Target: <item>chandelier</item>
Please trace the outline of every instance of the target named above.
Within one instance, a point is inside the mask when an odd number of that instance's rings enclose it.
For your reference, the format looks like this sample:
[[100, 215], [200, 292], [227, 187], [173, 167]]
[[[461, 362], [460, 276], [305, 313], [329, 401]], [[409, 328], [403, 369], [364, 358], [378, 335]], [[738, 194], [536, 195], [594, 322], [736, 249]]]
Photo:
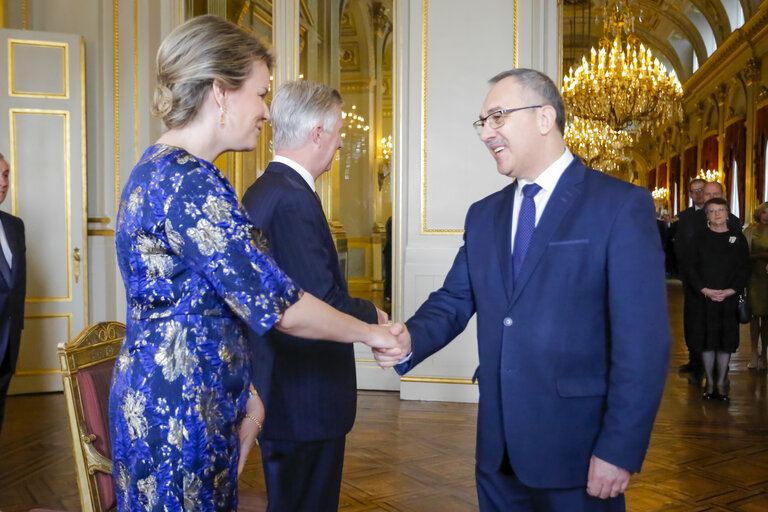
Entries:
[[571, 115], [571, 119], [565, 128], [565, 140], [568, 147], [582, 159], [587, 166], [604, 171], [614, 170], [618, 162], [625, 158], [625, 148], [632, 145], [634, 141], [631, 134], [623, 130], [614, 130], [604, 123], [582, 119]]
[[[599, 51], [592, 47], [589, 61], [583, 56], [581, 66], [575, 70], [571, 69], [564, 79], [563, 98], [570, 113], [582, 119], [604, 123], [614, 130], [626, 130], [639, 131], [682, 118], [682, 86], [673, 72], [667, 73], [665, 66], [634, 36], [634, 18], [624, 0], [610, 0], [606, 8], [605, 36], [600, 40]], [[626, 33], [626, 46], [621, 40]]]
[[663, 202], [667, 199], [669, 192], [665, 186], [661, 188], [657, 187], [651, 193], [654, 200]]
[[356, 105], [352, 105], [351, 112], [342, 111], [342, 117], [343, 123], [341, 133], [344, 144], [338, 155], [342, 162], [344, 179], [349, 181], [353, 170], [363, 163], [367, 162], [368, 138], [368, 133], [371, 127], [366, 122], [364, 117], [358, 114]]
[[707, 169], [708, 170], [700, 169], [696, 177], [698, 179], [702, 179], [708, 182], [722, 182], [723, 177], [721, 172], [717, 170]]

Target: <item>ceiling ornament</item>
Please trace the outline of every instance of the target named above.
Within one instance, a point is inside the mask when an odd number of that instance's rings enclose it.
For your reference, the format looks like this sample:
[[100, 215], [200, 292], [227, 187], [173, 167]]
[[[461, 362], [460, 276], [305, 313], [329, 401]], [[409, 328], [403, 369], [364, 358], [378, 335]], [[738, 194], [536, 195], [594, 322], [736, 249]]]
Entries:
[[665, 67], [634, 34], [634, 16], [626, 0], [606, 0], [604, 34], [600, 41], [598, 50], [592, 47], [589, 60], [583, 55], [581, 65], [575, 71], [571, 68], [563, 83], [562, 95], [571, 119], [567, 131], [571, 132], [572, 149], [587, 162], [602, 162], [603, 167], [617, 167], [619, 161], [627, 159], [625, 149], [642, 135], [661, 125], [682, 121], [682, 87], [674, 72], [668, 73]]

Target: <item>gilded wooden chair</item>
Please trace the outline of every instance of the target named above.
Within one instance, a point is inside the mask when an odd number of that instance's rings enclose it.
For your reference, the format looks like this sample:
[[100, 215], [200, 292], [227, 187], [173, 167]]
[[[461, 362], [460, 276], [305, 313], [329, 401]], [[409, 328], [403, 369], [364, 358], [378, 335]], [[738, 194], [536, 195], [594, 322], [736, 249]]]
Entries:
[[69, 419], [73, 442], [77, 479], [83, 512], [105, 512], [115, 509], [116, 501], [112, 478], [111, 450], [108, 411], [109, 391], [113, 368], [125, 334], [125, 325], [115, 322], [101, 322], [88, 327], [70, 342], [58, 345], [58, 350]]

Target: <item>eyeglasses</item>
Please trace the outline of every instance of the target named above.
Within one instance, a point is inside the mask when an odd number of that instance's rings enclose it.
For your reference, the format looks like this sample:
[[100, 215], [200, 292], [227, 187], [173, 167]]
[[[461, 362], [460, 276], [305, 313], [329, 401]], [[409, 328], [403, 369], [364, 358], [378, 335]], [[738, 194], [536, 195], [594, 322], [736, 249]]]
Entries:
[[697, 193], [702, 192], [704, 191], [704, 187], [700, 187], [702, 188], [695, 188], [690, 189], [690, 192], [693, 193]]
[[503, 126], [505, 121], [505, 116], [518, 111], [537, 108], [541, 108], [545, 105], [535, 105], [523, 107], [497, 110], [484, 117], [480, 116], [478, 120], [473, 123], [473, 125], [478, 134], [480, 135], [487, 121], [489, 127], [492, 129], [497, 129]]

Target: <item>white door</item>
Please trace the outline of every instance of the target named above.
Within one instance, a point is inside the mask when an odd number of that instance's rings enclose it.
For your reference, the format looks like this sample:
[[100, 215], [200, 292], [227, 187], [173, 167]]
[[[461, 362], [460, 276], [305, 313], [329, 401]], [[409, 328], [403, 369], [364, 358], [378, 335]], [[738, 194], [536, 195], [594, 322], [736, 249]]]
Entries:
[[27, 286], [24, 328], [16, 374], [11, 383], [11, 394], [60, 390], [62, 386], [56, 350], [57, 343], [69, 341], [85, 327], [88, 318], [87, 289], [86, 158], [85, 133], [84, 45], [81, 35], [2, 29], [0, 35], [0, 70], [7, 71], [7, 83], [0, 83], [0, 147], [11, 167], [10, 192], [0, 208], [23, 219], [26, 230]]

